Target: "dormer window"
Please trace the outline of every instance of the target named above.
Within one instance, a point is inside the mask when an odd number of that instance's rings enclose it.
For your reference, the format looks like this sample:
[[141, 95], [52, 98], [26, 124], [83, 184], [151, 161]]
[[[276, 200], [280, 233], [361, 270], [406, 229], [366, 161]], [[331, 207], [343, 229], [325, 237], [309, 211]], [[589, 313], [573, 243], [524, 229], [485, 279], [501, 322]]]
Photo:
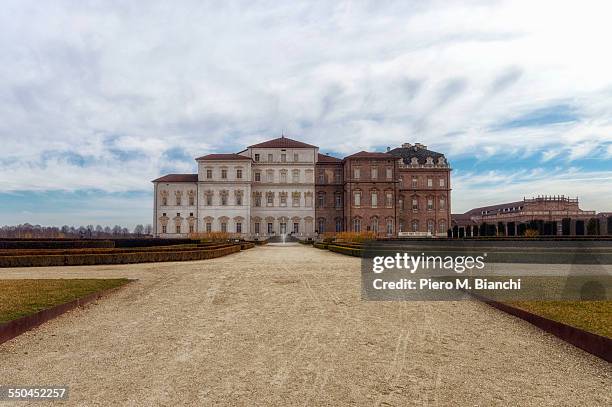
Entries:
[[433, 165], [433, 158], [431, 157], [427, 157], [426, 160], [426, 164], [429, 165]]
[[418, 158], [416, 157], [412, 157], [411, 160], [410, 164], [413, 165], [418, 165]]
[[439, 157], [438, 160], [438, 164], [440, 165], [444, 165], [446, 164], [445, 159], [444, 157]]

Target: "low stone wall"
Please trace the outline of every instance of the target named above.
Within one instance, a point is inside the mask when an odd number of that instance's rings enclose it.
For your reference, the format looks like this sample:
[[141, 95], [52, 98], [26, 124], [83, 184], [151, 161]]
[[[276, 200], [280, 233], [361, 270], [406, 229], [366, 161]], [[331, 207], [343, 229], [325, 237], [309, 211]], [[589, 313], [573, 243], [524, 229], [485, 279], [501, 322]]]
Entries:
[[89, 248], [115, 248], [115, 243], [110, 240], [0, 240], [0, 249], [66, 249]]

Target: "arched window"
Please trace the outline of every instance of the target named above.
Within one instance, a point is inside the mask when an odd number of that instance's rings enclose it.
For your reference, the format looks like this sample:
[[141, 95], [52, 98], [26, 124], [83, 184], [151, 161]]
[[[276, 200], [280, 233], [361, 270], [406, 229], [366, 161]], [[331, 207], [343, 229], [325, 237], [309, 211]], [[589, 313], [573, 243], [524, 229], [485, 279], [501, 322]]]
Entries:
[[359, 218], [354, 218], [353, 222], [353, 226], [354, 232], [361, 232], [361, 219]]
[[447, 229], [447, 225], [445, 220], [440, 220], [439, 223], [439, 233], [446, 233]]
[[413, 220], [412, 223], [412, 231], [414, 232], [418, 232], [419, 230], [419, 221], [417, 220]]

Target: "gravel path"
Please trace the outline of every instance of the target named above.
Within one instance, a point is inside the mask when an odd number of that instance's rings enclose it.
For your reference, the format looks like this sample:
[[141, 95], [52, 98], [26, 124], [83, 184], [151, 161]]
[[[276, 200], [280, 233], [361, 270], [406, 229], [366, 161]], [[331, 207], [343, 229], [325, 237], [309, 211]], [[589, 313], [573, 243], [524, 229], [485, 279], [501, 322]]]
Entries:
[[612, 374], [610, 365], [523, 322], [478, 302], [365, 302], [360, 300], [359, 259], [299, 245], [284, 247], [260, 247], [221, 258], [195, 262], [0, 270], [0, 278], [32, 278], [125, 277], [140, 279], [101, 301], [65, 315], [0, 346], [0, 385], [69, 384], [71, 405], [439, 405], [522, 405], [586, 406], [611, 405]]

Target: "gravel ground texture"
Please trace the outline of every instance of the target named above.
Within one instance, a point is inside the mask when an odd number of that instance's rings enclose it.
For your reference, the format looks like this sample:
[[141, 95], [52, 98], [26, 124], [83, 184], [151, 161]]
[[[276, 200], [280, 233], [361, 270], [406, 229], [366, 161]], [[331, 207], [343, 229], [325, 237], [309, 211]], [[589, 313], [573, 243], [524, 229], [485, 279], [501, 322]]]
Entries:
[[66, 267], [1, 269], [0, 278], [134, 278], [139, 280], [82, 309], [72, 311], [0, 346], [0, 385], [69, 385], [70, 397], [65, 405], [130, 405], [137, 406], [210, 405], [252, 406], [257, 405], [310, 405], [543, 406], [611, 406], [612, 370], [609, 364], [533, 327], [529, 324], [476, 301], [446, 302], [367, 302], [360, 299], [360, 259], [294, 244], [284, 247], [264, 246], [220, 258], [194, 262]]

